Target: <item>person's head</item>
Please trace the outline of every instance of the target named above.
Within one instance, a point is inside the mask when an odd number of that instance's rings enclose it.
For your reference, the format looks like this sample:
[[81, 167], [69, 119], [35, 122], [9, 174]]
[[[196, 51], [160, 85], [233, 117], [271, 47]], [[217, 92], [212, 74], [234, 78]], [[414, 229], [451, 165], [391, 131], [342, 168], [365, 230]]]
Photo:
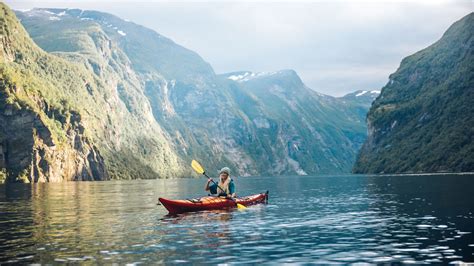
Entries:
[[223, 167], [219, 172], [220, 179], [225, 180], [230, 176], [230, 169], [227, 167]]

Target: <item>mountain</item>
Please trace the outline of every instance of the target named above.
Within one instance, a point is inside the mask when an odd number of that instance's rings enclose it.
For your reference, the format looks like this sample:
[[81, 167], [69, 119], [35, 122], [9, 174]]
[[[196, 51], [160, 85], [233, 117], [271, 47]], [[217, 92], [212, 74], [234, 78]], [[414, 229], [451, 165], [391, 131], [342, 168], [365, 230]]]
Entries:
[[[130, 71], [130, 63], [123, 54], [114, 45], [100, 28], [91, 23], [87, 25], [89, 35], [77, 35], [74, 42], [70, 42], [69, 49], [81, 49], [85, 54], [69, 51], [52, 55], [45, 52], [32, 41], [13, 13], [5, 4], [1, 4], [0, 21], [1, 25], [0, 60], [0, 82], [1, 86], [0, 113], [1, 126], [0, 131], [0, 167], [7, 181], [55, 182], [65, 180], [105, 180], [111, 178], [141, 178], [170, 177], [182, 173], [181, 160], [174, 151], [167, 135], [153, 118], [150, 106], [141, 90], [140, 83], [135, 75]], [[69, 27], [74, 36], [74, 23], [64, 23], [63, 28]]]
[[350, 107], [351, 112], [357, 114], [358, 118], [361, 123], [366, 123], [366, 117], [369, 110], [374, 100], [380, 95], [380, 91], [374, 90], [369, 91], [365, 90], [360, 90], [347, 94], [339, 98], [346, 106]]
[[365, 90], [360, 90], [347, 94], [339, 98], [345, 102], [349, 103], [358, 104], [365, 107], [369, 109], [375, 99], [380, 95], [380, 91], [374, 90], [369, 91]]
[[[229, 73], [222, 76], [238, 84], [250, 99], [242, 98], [237, 94], [233, 98], [238, 99], [240, 108], [252, 121], [255, 126], [256, 139], [266, 152], [261, 155], [272, 154], [274, 158], [262, 158], [261, 162], [273, 160], [272, 167], [286, 167], [300, 174], [311, 173], [325, 173], [344, 172], [351, 167], [356, 154], [366, 137], [366, 130], [364, 126], [365, 114], [363, 118], [358, 116], [354, 108], [336, 98], [317, 93], [305, 86], [294, 70], [283, 70], [275, 72], [254, 73], [249, 71]], [[256, 143], [249, 143], [249, 149]]]
[[[10, 31], [13, 26], [21, 30], [21, 34], [14, 33], [15, 38], [21, 36], [22, 41], [4, 40], [4, 47], [19, 50], [9, 54], [13, 59], [4, 61], [4, 69], [15, 72], [21, 82], [12, 81], [10, 86], [14, 87], [23, 82], [27, 88], [34, 88], [27, 96], [37, 102], [47, 102], [48, 106], [35, 103], [34, 115], [48, 117], [48, 128], [59, 135], [66, 135], [75, 130], [83, 134], [100, 157], [101, 173], [82, 179], [75, 173], [67, 176], [43, 170], [43, 179], [34, 179], [28, 170], [22, 178], [35, 181], [136, 178], [180, 177], [191, 175], [188, 164], [193, 159], [199, 160], [209, 169], [217, 169], [225, 165], [230, 166], [236, 175], [267, 175], [333, 173], [349, 172], [359, 149], [366, 137], [365, 115], [350, 101], [319, 94], [306, 87], [293, 70], [278, 71], [271, 75], [267, 73], [250, 73], [252, 80], [234, 80], [231, 74], [216, 75], [212, 67], [196, 53], [149, 29], [106, 13], [73, 9], [35, 9], [16, 13], [27, 34], [7, 7], [3, 4], [4, 16], [9, 18], [2, 26]], [[14, 181], [24, 169], [29, 169], [33, 162], [25, 159], [16, 172], [11, 170], [16, 164], [12, 163], [13, 149], [2, 149], [4, 161], [0, 168], [7, 169], [9, 180]], [[46, 165], [74, 165], [79, 159], [66, 160], [61, 164], [40, 153], [37, 157]], [[80, 117], [80, 130], [68, 125], [69, 112]], [[65, 137], [60, 146], [77, 150], [72, 137]], [[32, 144], [24, 149], [24, 157], [32, 156], [36, 148]], [[4, 146], [14, 147], [11, 134], [3, 138]], [[63, 111], [65, 118], [49, 111], [50, 106]], [[22, 125], [25, 132], [32, 125]], [[28, 48], [20, 48], [24, 43], [28, 44]], [[19, 101], [9, 100], [14, 105]], [[1, 106], [0, 113], [7, 108]]]
[[353, 170], [356, 173], [409, 173], [432, 172], [465, 172], [474, 171], [474, 53], [473, 45], [474, 13], [471, 13], [452, 25], [444, 34], [441, 39], [429, 47], [403, 59], [397, 71], [391, 75], [388, 84], [383, 87], [380, 95], [373, 104], [368, 114], [368, 140], [364, 143]]

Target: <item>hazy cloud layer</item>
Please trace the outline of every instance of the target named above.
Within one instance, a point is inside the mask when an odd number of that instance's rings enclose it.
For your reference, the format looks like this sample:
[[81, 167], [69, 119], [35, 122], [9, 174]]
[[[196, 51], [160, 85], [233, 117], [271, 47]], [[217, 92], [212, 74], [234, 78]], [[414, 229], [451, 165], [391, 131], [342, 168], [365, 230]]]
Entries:
[[35, 7], [64, 7], [99, 10], [111, 13], [151, 28], [184, 46], [199, 53], [205, 60], [211, 63], [217, 73], [229, 72], [238, 70], [271, 71], [282, 69], [295, 69], [309, 87], [321, 92], [332, 95], [340, 95], [359, 89], [379, 89], [387, 82], [388, 76], [396, 70], [402, 58], [419, 50], [435, 42], [452, 23], [473, 11], [473, 1], [424, 1], [413, 3], [402, 1], [381, 2], [377, 1], [366, 1], [359, 3], [355, 1], [299, 1], [295, 2], [247, 1], [154, 1], [138, 2], [130, 0], [110, 1], [34, 1], [10, 0], [5, 2], [15, 9], [27, 9]]

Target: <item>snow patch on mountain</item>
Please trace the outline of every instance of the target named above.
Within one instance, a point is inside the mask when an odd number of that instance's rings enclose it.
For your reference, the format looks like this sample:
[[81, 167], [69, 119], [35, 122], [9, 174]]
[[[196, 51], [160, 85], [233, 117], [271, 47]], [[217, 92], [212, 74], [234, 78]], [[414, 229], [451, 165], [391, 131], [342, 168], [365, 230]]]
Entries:
[[126, 33], [121, 30], [118, 30], [117, 33], [123, 36], [126, 36]]
[[227, 78], [231, 80], [237, 81], [241, 80], [245, 78], [252, 73], [248, 72], [245, 72], [245, 73], [238, 75], [232, 75]]
[[258, 72], [257, 73], [253, 72], [247, 72], [240, 74], [236, 75], [238, 74], [228, 76], [227, 79], [233, 80], [239, 82], [243, 82], [248, 81], [252, 79], [262, 77], [274, 75], [279, 73], [282, 71], [274, 72]]
[[368, 91], [364, 90], [360, 92], [355, 95], [357, 97], [359, 97], [368, 93], [371, 94], [380, 94], [380, 91], [376, 90]]

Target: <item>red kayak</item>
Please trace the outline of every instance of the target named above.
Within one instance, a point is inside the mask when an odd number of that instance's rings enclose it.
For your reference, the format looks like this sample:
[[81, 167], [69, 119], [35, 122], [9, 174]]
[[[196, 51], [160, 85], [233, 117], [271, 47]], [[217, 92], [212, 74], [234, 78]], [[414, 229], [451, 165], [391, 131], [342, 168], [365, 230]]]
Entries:
[[245, 197], [237, 198], [233, 200], [223, 197], [211, 196], [203, 197], [195, 199], [179, 200], [171, 200], [163, 198], [159, 198], [159, 200], [166, 209], [172, 214], [205, 210], [212, 210], [223, 209], [236, 208], [238, 203], [247, 206], [252, 205], [260, 203], [266, 203], [268, 199], [268, 190], [266, 193], [262, 193]]

